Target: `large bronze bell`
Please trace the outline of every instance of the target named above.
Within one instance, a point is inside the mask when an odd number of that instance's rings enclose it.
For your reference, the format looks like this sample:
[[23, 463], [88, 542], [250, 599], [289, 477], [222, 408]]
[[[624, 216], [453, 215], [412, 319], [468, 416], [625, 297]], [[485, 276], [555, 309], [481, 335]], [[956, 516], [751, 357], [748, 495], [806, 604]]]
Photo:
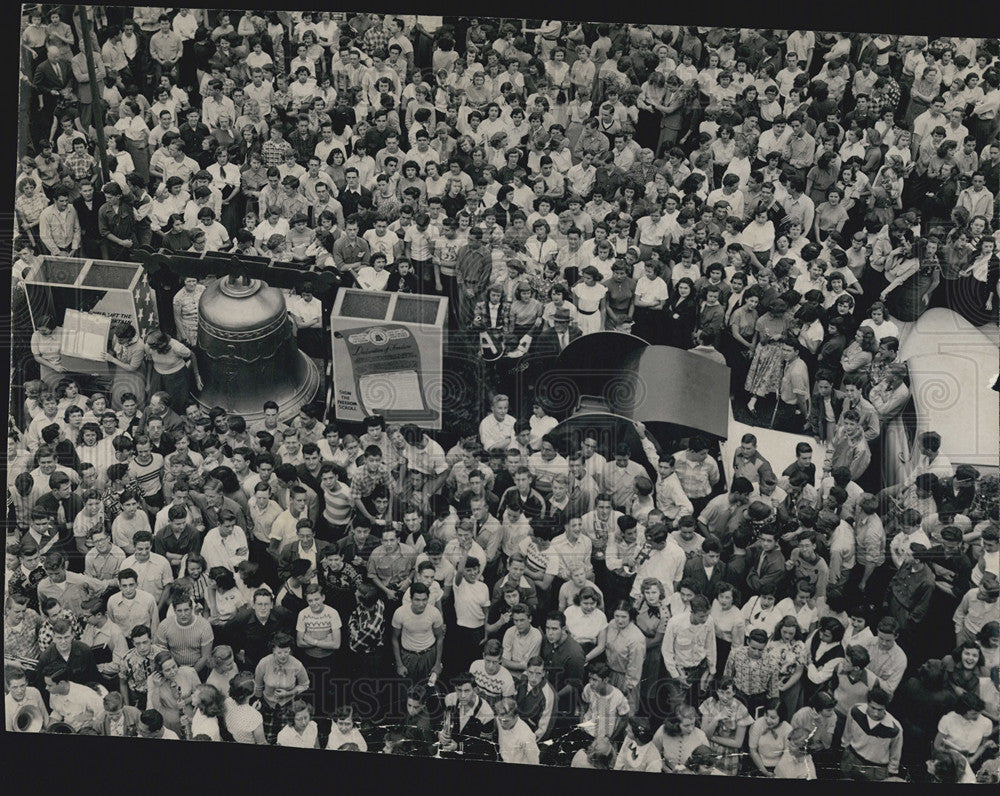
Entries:
[[217, 405], [242, 416], [250, 423], [263, 419], [263, 402], [271, 400], [279, 405], [279, 419], [285, 420], [294, 416], [302, 405], [312, 400], [320, 385], [319, 371], [313, 361], [298, 349], [283, 292], [259, 280], [222, 277], [210, 284], [201, 296], [199, 310], [197, 361], [204, 388], [195, 398], [207, 410]]

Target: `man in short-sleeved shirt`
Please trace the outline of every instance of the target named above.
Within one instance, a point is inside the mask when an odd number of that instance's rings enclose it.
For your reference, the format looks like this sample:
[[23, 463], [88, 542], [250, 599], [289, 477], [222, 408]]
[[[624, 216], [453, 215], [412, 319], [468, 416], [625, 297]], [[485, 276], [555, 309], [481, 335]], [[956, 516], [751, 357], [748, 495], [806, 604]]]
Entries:
[[443, 627], [443, 617], [438, 609], [429, 605], [419, 614], [414, 611], [411, 603], [398, 607], [392, 617], [392, 628], [401, 630], [400, 642], [402, 650], [413, 653], [420, 653], [426, 651], [436, 643], [435, 630]]
[[622, 721], [630, 712], [629, 702], [622, 692], [607, 681], [610, 673], [606, 664], [598, 663], [588, 666], [589, 683], [582, 690], [581, 698], [586, 706], [582, 727], [595, 737], [616, 735]]
[[161, 622], [157, 631], [155, 640], [169, 651], [178, 665], [191, 666], [200, 670], [206, 668], [214, 639], [214, 634], [211, 626], [207, 620], [194, 614], [193, 606], [189, 598], [174, 605], [174, 615]]
[[122, 562], [122, 569], [132, 569], [137, 573], [139, 588], [150, 593], [159, 603], [167, 586], [173, 581], [173, 574], [168, 560], [163, 556], [151, 552], [152, 540], [147, 541], [141, 541], [135, 544], [135, 552]]
[[782, 347], [785, 364], [785, 368], [780, 385], [780, 403], [777, 421], [774, 428], [789, 432], [801, 432], [804, 420], [808, 415], [808, 402], [810, 394], [808, 371], [806, 364], [800, 357], [797, 343], [787, 342]]

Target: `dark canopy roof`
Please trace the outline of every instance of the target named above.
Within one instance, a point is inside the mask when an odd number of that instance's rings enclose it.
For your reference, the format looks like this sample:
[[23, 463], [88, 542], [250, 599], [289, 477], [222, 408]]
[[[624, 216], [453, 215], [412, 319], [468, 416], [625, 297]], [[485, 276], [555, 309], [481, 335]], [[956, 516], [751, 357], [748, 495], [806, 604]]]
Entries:
[[[612, 332], [599, 332], [577, 339], [562, 352], [553, 371], [542, 377], [573, 393], [577, 399], [582, 395], [600, 396], [610, 413], [629, 419], [693, 429], [724, 438], [728, 434], [729, 368], [697, 354], [667, 346], [651, 346], [635, 336]], [[568, 401], [560, 401], [565, 411], [573, 411]]]

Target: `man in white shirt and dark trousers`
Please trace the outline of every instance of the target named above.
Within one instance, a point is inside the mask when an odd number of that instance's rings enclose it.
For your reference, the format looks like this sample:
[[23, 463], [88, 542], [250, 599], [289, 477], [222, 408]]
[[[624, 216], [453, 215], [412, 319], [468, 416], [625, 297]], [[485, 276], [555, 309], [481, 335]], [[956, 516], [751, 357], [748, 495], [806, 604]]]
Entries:
[[480, 579], [482, 563], [460, 549], [460, 556], [456, 568], [453, 593], [456, 619], [455, 638], [454, 643], [451, 647], [451, 658], [448, 668], [451, 672], [466, 672], [472, 662], [480, 658], [482, 645], [486, 637], [486, 617], [491, 603], [488, 586]]

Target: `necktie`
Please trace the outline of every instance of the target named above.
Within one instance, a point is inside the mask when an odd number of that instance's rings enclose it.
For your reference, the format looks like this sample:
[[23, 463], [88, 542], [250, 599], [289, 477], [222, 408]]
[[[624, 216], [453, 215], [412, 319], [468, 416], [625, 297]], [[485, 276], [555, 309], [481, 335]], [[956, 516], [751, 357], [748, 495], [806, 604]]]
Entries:
[[758, 565], [757, 570], [758, 577], [761, 576], [765, 560], [765, 553], [762, 551], [760, 556]]
[[61, 68], [57, 62], [53, 62], [53, 70], [57, 79], [61, 84], [62, 80]]
[[568, 344], [567, 333], [560, 333], [560, 348], [565, 349]]

